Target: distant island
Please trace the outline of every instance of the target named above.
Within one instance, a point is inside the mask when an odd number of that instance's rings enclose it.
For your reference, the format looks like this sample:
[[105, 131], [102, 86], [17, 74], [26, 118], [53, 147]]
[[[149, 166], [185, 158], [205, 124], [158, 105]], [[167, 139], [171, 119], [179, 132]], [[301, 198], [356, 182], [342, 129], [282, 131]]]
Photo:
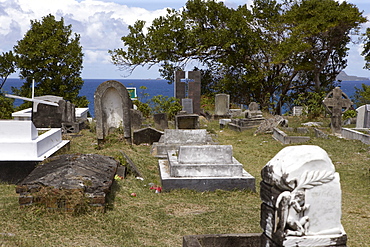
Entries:
[[343, 71], [339, 73], [336, 79], [342, 81], [369, 81], [370, 79], [365, 77], [360, 77], [347, 75], [344, 71]]

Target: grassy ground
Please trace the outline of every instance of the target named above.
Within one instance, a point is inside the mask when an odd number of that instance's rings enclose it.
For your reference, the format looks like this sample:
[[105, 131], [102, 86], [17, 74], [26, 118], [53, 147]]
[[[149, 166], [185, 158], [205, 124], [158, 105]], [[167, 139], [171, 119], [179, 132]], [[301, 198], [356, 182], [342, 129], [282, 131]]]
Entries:
[[[233, 145], [234, 157], [242, 163], [247, 171], [256, 177], [257, 193], [245, 191], [232, 191], [198, 192], [186, 190], [179, 190], [157, 194], [149, 189], [149, 183], [161, 184], [157, 164], [157, 159], [149, 155], [150, 146], [131, 146], [124, 144], [122, 136], [118, 134], [109, 138], [108, 142], [98, 150], [95, 135], [88, 130], [82, 130], [81, 136], [72, 138], [69, 153], [95, 153], [112, 156], [124, 162], [120, 151], [123, 150], [139, 168], [144, 178], [143, 182], [130, 174], [125, 180], [115, 181], [106, 213], [89, 212], [79, 215], [52, 213], [38, 207], [18, 208], [18, 196], [15, 192], [15, 185], [0, 184], [0, 246], [159, 246], [181, 246], [183, 235], [227, 233], [247, 233], [262, 232], [259, 226], [260, 212], [259, 184], [261, 180], [260, 169], [285, 146], [272, 139], [271, 134], [253, 136], [254, 130], [245, 131], [241, 133], [219, 129], [217, 122], [208, 122], [202, 127], [208, 129], [219, 143]], [[348, 235], [348, 246], [370, 246], [370, 183], [369, 162], [370, 156], [369, 147], [358, 141], [351, 141], [331, 137], [327, 139], [319, 139], [312, 136], [308, 144], [320, 146], [327, 151], [341, 177], [342, 195], [342, 223]], [[292, 127], [305, 119], [289, 119]], [[131, 192], [136, 192], [137, 197], [130, 197]]]

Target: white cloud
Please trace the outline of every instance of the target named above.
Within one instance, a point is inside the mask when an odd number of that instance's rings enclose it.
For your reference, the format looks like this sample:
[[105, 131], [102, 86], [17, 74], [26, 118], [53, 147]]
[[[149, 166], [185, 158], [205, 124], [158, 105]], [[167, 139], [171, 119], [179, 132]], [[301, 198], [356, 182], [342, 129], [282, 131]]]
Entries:
[[107, 64], [109, 59], [108, 50], [122, 47], [121, 37], [128, 34], [128, 25], [133, 25], [136, 20], [146, 20], [149, 26], [151, 21], [155, 18], [166, 13], [165, 9], [150, 11], [143, 8], [133, 7], [129, 7], [125, 5], [112, 2], [105, 1], [83, 0], [85, 1], [67, 0], [0, 0], [0, 51], [2, 52], [11, 50], [18, 40], [22, 39], [24, 35], [30, 28], [30, 20], [36, 20], [41, 21], [44, 16], [51, 14], [55, 16], [58, 20], [63, 16], [65, 25], [72, 25], [73, 32], [80, 34], [84, 55], [84, 64], [97, 62]]

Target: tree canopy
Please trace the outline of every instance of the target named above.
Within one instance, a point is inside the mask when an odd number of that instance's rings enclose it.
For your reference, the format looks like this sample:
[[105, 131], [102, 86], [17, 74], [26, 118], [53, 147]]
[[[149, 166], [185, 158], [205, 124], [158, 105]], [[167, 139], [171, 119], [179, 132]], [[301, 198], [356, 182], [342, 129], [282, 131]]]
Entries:
[[77, 96], [83, 85], [83, 81], [80, 76], [82, 68], [83, 55], [80, 43], [80, 36], [76, 34], [72, 35], [72, 25], [65, 26], [63, 18], [60, 21], [56, 20], [54, 16], [50, 14], [42, 18], [42, 21], [31, 21], [31, 27], [22, 40], [18, 41], [17, 45], [14, 46], [14, 51], [17, 55], [17, 66], [20, 70], [20, 75], [21, 79], [25, 79], [25, 83], [18, 89], [12, 89], [21, 96], [31, 97], [31, 90], [32, 80], [35, 80], [35, 93], [39, 95], [51, 94], [60, 96], [70, 101], [80, 107], [87, 106], [88, 102], [85, 96]]
[[308, 92], [319, 92], [332, 90], [337, 74], [346, 67], [347, 45], [350, 41], [350, 34], [359, 31], [360, 24], [366, 21], [356, 6], [345, 2], [340, 3], [333, 0], [302, 0], [296, 1], [254, 0], [252, 6], [243, 5], [235, 9], [226, 7], [222, 2], [195, 0], [189, 0], [183, 10], [167, 9], [167, 15], [155, 19], [146, 30], [144, 21], [138, 21], [129, 28], [130, 33], [122, 38], [124, 47], [109, 51], [112, 57], [113, 63], [123, 70], [132, 71], [138, 66], [161, 64], [161, 76], [171, 81], [175, 70], [185, 69], [190, 62], [197, 61], [202, 71], [202, 93], [229, 93], [233, 102], [247, 104], [252, 101], [257, 101], [262, 107], [279, 113], [282, 105], [292, 103], [298, 96]]

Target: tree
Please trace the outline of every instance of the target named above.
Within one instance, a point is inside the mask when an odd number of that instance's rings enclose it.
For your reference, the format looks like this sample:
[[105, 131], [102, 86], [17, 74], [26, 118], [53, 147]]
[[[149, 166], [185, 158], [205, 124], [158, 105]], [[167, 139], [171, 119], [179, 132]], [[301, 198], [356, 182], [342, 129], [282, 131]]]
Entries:
[[3, 52], [0, 56], [0, 90], [1, 90], [5, 83], [9, 75], [15, 72], [16, 70], [16, 55], [15, 57], [12, 51], [8, 51], [10, 52]]
[[82, 68], [83, 55], [80, 43], [80, 36], [76, 34], [72, 35], [72, 25], [64, 26], [64, 20], [57, 21], [54, 16], [50, 15], [43, 17], [41, 22], [35, 20], [31, 22], [31, 27], [22, 40], [18, 41], [14, 48], [15, 53], [19, 56], [17, 60], [17, 66], [20, 70], [20, 77], [26, 81], [17, 91], [20, 96], [31, 97], [31, 90], [32, 80], [35, 80], [35, 92], [40, 95], [52, 94], [60, 96], [80, 107], [86, 107], [88, 103], [86, 96], [77, 96], [83, 85], [83, 81], [80, 76]]
[[[167, 16], [156, 18], [148, 29], [144, 30], [145, 21], [137, 21], [134, 25], [129, 27], [130, 33], [122, 39], [126, 49], [121, 48], [110, 51], [114, 63], [121, 68], [131, 71], [138, 66], [162, 64], [161, 75], [170, 80], [174, 70], [184, 69], [187, 63], [197, 61], [208, 70], [213, 71], [217, 80], [207, 80], [217, 92], [230, 93], [232, 102], [246, 104], [252, 101], [258, 101], [263, 109], [270, 109], [278, 113], [284, 104], [293, 102], [301, 93], [327, 91], [333, 89], [336, 75], [346, 66], [347, 45], [350, 41], [350, 31], [358, 31], [358, 26], [366, 20], [355, 6], [344, 2], [340, 4], [333, 0], [291, 0], [285, 1], [263, 0], [254, 0], [251, 10], [244, 4], [236, 9], [227, 8], [222, 2], [195, 0], [189, 0], [183, 11], [168, 10]], [[209, 89], [205, 84], [201, 89]]]

